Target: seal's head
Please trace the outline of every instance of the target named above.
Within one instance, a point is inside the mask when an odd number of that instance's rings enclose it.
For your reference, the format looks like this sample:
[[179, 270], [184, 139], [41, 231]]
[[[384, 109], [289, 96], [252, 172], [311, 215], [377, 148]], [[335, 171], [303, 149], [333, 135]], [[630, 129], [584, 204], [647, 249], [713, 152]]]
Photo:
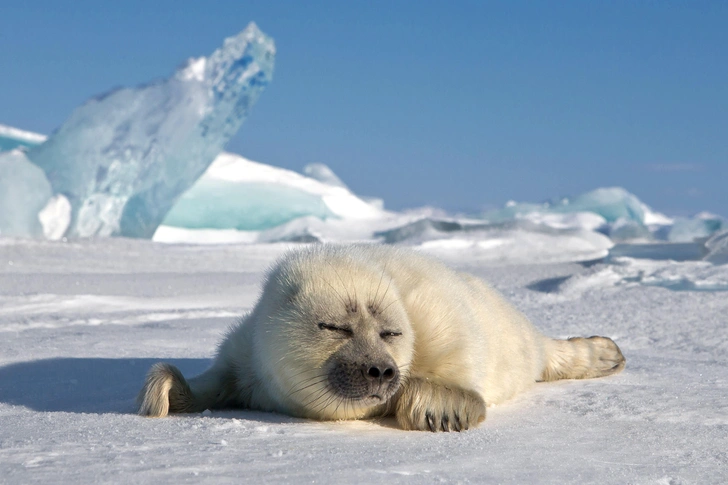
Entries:
[[270, 274], [264, 293], [268, 298], [257, 306], [255, 348], [258, 355], [266, 355], [266, 365], [261, 371], [271, 391], [271, 396], [293, 414], [319, 419], [348, 419], [365, 417], [380, 413], [397, 392], [406, 376], [413, 357], [414, 334], [398, 292], [386, 270], [370, 261], [358, 259], [350, 253], [339, 255], [330, 251], [325, 253], [314, 248], [285, 258]]

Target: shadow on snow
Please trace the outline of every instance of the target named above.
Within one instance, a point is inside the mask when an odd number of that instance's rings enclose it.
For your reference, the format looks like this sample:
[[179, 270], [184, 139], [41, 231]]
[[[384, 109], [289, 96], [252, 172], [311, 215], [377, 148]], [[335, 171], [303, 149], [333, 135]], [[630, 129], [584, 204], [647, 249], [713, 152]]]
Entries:
[[[126, 359], [86, 358], [55, 358], [10, 364], [0, 368], [0, 402], [24, 406], [37, 411], [47, 411], [85, 413], [134, 413], [136, 408], [136, 396], [142, 386], [144, 378], [150, 367], [161, 359], [130, 358]], [[177, 366], [186, 377], [199, 374], [211, 364], [210, 359], [169, 359], [165, 361]]]
[[[36, 411], [49, 412], [93, 413], [97, 414], [108, 413], [135, 414], [136, 410], [136, 397], [143, 384], [147, 372], [153, 364], [161, 361], [176, 365], [186, 377], [192, 377], [206, 370], [213, 361], [209, 359], [155, 359], [133, 358], [118, 359], [102, 358], [55, 358], [10, 364], [0, 368], [0, 402], [12, 405], [20, 405]], [[274, 424], [304, 422], [308, 420], [279, 414], [241, 409], [214, 410], [214, 418], [239, 418]], [[187, 416], [200, 416], [198, 413]]]

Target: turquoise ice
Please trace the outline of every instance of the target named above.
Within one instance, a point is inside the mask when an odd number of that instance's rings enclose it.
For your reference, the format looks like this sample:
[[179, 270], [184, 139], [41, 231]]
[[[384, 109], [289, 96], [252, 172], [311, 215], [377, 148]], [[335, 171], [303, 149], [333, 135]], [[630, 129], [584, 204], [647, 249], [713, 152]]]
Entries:
[[179, 196], [197, 180], [239, 128], [258, 97], [271, 80], [275, 54], [274, 42], [251, 23], [244, 31], [225, 40], [223, 45], [210, 56], [190, 60], [169, 78], [135, 88], [122, 88], [92, 99], [75, 110], [67, 121], [44, 143], [28, 152], [28, 157], [45, 172], [54, 192], [66, 196], [72, 205], [71, 224], [66, 235], [80, 237], [117, 235], [150, 238]]

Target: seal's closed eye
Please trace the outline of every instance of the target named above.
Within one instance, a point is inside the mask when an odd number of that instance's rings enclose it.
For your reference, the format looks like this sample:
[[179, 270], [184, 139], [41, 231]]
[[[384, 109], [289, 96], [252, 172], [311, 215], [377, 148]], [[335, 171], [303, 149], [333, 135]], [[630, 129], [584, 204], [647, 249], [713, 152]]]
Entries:
[[333, 331], [348, 335], [353, 335], [353, 331], [349, 328], [345, 327], [340, 327], [335, 325], [329, 324], [323, 322], [319, 322], [318, 327], [323, 330]]

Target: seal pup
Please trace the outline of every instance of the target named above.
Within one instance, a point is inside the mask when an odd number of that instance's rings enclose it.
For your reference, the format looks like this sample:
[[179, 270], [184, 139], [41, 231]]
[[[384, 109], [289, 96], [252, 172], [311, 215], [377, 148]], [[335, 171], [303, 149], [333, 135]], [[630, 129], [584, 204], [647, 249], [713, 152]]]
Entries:
[[589, 378], [612, 375], [624, 369], [625, 359], [616, 344], [607, 337], [552, 339], [543, 336], [528, 319], [481, 279], [469, 274], [454, 271], [437, 260], [412, 250], [387, 246], [361, 245], [319, 245], [285, 255], [269, 272], [260, 297], [253, 310], [231, 329], [220, 345], [214, 363], [207, 371], [187, 381], [176, 367], [163, 363], [154, 364], [139, 395], [139, 414], [153, 417], [231, 407], [275, 412], [321, 420], [359, 419], [393, 414], [401, 427], [408, 430], [459, 431], [469, 429], [485, 419], [486, 405], [501, 403], [540, 381]]

